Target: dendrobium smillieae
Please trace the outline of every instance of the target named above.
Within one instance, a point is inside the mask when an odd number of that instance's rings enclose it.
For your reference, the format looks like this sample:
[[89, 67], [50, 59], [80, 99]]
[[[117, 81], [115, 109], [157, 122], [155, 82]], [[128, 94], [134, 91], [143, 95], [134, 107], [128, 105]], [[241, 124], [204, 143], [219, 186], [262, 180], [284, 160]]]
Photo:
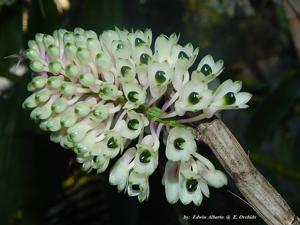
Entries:
[[167, 160], [163, 177], [163, 183], [167, 200], [173, 204], [179, 200], [184, 204], [193, 203], [200, 206], [204, 196], [209, 197], [209, 186], [219, 188], [227, 184], [227, 179], [223, 172], [216, 169], [210, 161], [201, 155], [201, 149], [198, 149], [193, 130], [196, 122], [211, 117], [222, 110], [246, 108], [252, 94], [240, 92], [242, 85], [240, 81], [227, 80], [216, 87], [215, 81], [224, 69], [222, 60], [215, 61], [211, 55], [204, 56], [194, 71], [190, 70], [200, 50], [189, 43], [183, 46], [178, 44], [179, 36], [175, 34], [158, 36], [153, 42], [151, 29], [131, 31], [117, 29], [104, 31], [99, 36], [93, 31], [76, 28], [73, 32], [62, 29], [54, 31], [53, 35], [37, 34], [35, 39], [28, 42], [29, 48], [26, 53], [35, 76], [28, 85], [28, 91], [34, 92], [23, 103], [23, 108], [32, 109], [30, 117], [38, 122], [41, 129], [50, 133], [50, 139], [63, 147], [74, 151], [77, 160], [87, 172], [94, 170], [98, 173], [104, 172], [109, 166], [110, 160], [120, 156], [111, 168], [109, 178], [110, 184], [117, 186], [118, 191], [126, 191], [129, 196], [137, 196], [140, 203], [148, 198], [150, 193], [149, 178], [157, 168], [159, 163], [159, 151], [164, 151]]

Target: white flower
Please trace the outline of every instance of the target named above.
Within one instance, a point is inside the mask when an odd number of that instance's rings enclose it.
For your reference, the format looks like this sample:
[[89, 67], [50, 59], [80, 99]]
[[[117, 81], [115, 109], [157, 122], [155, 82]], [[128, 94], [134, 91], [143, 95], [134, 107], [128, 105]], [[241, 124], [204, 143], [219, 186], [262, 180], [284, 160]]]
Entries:
[[131, 110], [127, 112], [127, 116], [126, 120], [122, 120], [118, 122], [114, 128], [115, 131], [125, 138], [132, 140], [138, 137], [141, 132], [143, 131], [144, 127], [149, 125], [149, 121], [148, 120], [143, 114], [134, 112], [134, 111]]
[[179, 197], [181, 202], [185, 205], [190, 204], [192, 201], [195, 205], [199, 206], [202, 202], [203, 198], [201, 190], [199, 186], [199, 180], [195, 174], [195, 177], [191, 176], [192, 177], [186, 177], [181, 174], [179, 174]]
[[185, 161], [189, 159], [192, 153], [196, 151], [197, 150], [197, 146], [195, 140], [194, 141], [194, 136], [190, 128], [182, 128], [176, 127], [172, 129], [171, 129], [168, 136], [166, 147], [166, 156], [168, 160], [175, 161]]
[[131, 45], [135, 48], [144, 45], [149, 47], [151, 46], [152, 38], [152, 33], [151, 29], [146, 29], [144, 32], [140, 30], [138, 30], [133, 33], [129, 33], [128, 36], [128, 40], [129, 38]]
[[103, 32], [99, 37], [100, 42], [101, 44], [104, 48], [104, 50], [106, 50], [110, 52], [111, 54], [112, 52], [112, 44], [115, 40], [116, 41], [120, 40], [119, 34], [116, 31], [112, 30], [107, 30]]
[[172, 48], [177, 44], [179, 37], [175, 33], [168, 37], [165, 35], [161, 35], [156, 38], [154, 47], [155, 51], [154, 55], [155, 59], [159, 62], [163, 62], [165, 61], [170, 65], [172, 65], [171, 52]]
[[109, 179], [110, 184], [115, 185], [117, 185], [118, 192], [124, 190], [127, 184], [130, 169], [130, 164], [134, 158], [136, 153], [136, 149], [135, 148], [131, 148], [127, 150], [126, 151], [120, 159], [115, 163], [110, 172]]
[[113, 56], [114, 54], [115, 58], [119, 58], [128, 59], [132, 54], [132, 47], [130, 42], [126, 39], [124, 41], [124, 39], [122, 40], [114, 40], [112, 43], [112, 47], [111, 45]]
[[149, 65], [152, 60], [152, 52], [151, 48], [145, 45], [141, 45], [136, 47], [134, 52], [133, 53], [133, 59], [138, 69], [143, 70], [143, 69], [145, 70], [147, 69], [147, 65]]
[[124, 106], [124, 108], [131, 109], [137, 108], [141, 105], [145, 103], [146, 97], [146, 93], [139, 84], [135, 83], [124, 83], [123, 86], [124, 94], [128, 101], [127, 102]]
[[148, 67], [148, 74], [150, 86], [150, 90], [151, 96], [155, 99], [156, 99], [162, 96], [166, 91], [168, 87], [168, 85], [173, 74], [173, 70], [172, 70], [167, 62], [157, 63], [159, 62], [153, 62], [155, 63], [151, 63]]
[[144, 200], [148, 199], [150, 191], [149, 185], [148, 176], [144, 174], [140, 174], [134, 171], [131, 171], [131, 172], [128, 179], [128, 185], [127, 189], [129, 197], [130, 196], [138, 196], [138, 198], [139, 202], [143, 202]]
[[[69, 138], [69, 136], [67, 136], [72, 143], [74, 143], [74, 151], [78, 154], [82, 155], [83, 156], [88, 156], [94, 153], [97, 153], [98, 155], [99, 150], [95, 145], [96, 143], [99, 138], [95, 137], [99, 135], [98, 134], [103, 132], [103, 128], [101, 129], [100, 130], [100, 126], [98, 126], [99, 131], [97, 130], [92, 130], [87, 133], [82, 139], [81, 141], [76, 143], [76, 142]], [[104, 136], [103, 134], [101, 138], [104, 139]], [[104, 128], [104, 123], [103, 126]]]
[[89, 172], [93, 169], [96, 169], [98, 174], [106, 170], [108, 166], [109, 162], [109, 158], [103, 155], [98, 153], [99, 154], [86, 156], [79, 154], [78, 154], [76, 159], [77, 161], [78, 162], [82, 164], [82, 169]]
[[148, 134], [150, 135], [146, 135], [142, 140], [141, 144], [151, 147], [154, 151], [158, 151], [158, 149], [160, 145], [160, 143], [158, 137], [154, 134]]
[[219, 61], [215, 62], [212, 56], [211, 55], [207, 55], [203, 58], [202, 58], [197, 68], [192, 74], [192, 80], [199, 80], [207, 83], [211, 81], [217, 77], [223, 70], [223, 64], [224, 64], [223, 60], [217, 60]]
[[177, 44], [178, 45], [173, 46], [171, 51], [172, 67], [174, 67], [174, 74], [172, 77], [172, 84], [175, 89], [175, 90], [179, 90], [189, 79], [188, 69], [194, 62], [198, 54], [199, 50], [197, 47], [194, 51], [194, 49], [191, 43], [189, 43], [183, 47]]
[[207, 182], [207, 184], [215, 188], [219, 188], [225, 185], [227, 185], [228, 182], [226, 177], [224, 173], [222, 171], [218, 170], [213, 170], [208, 168], [205, 164], [198, 160], [196, 161], [199, 175]]
[[134, 161], [134, 165], [133, 170], [138, 173], [148, 175], [148, 176], [152, 174], [155, 170], [157, 168], [158, 162], [158, 152], [146, 145], [140, 144], [138, 144], [137, 147], [137, 153]]
[[165, 186], [165, 191], [168, 202], [172, 204], [176, 203], [180, 199], [181, 202], [186, 205], [192, 202], [196, 205], [200, 205], [203, 199], [203, 195], [209, 198], [210, 194], [209, 190], [208, 185], [219, 188], [227, 184], [227, 179], [225, 175], [220, 171], [215, 169], [209, 160], [198, 154], [199, 155], [195, 155], [198, 159], [196, 162], [192, 157], [188, 161], [182, 162], [174, 162], [168, 161], [166, 165], [164, 174], [163, 179], [163, 183]]
[[92, 156], [84, 157], [80, 155], [77, 155], [77, 159], [76, 157], [77, 162], [82, 164], [82, 168], [84, 171], [88, 171], [89, 172], [93, 169], [94, 165], [94, 161], [93, 159], [94, 157]]
[[195, 163], [194, 159], [192, 159], [188, 161], [180, 164], [179, 175], [179, 197], [181, 202], [186, 205], [192, 202], [196, 205], [198, 205], [198, 206], [202, 203], [203, 197], [202, 193], [207, 197], [209, 197], [209, 190], [206, 182], [199, 175]]
[[96, 173], [101, 173], [105, 171], [109, 165], [110, 159], [107, 155], [103, 154], [102, 149], [98, 147], [100, 146], [95, 144], [92, 149], [91, 151], [91, 155], [93, 158], [94, 163], [93, 168], [94, 169], [98, 172]]
[[108, 73], [108, 72], [113, 70], [112, 67], [113, 69], [112, 59], [110, 55], [105, 51], [100, 51], [100, 52], [96, 54], [95, 60], [95, 64], [98, 71], [103, 74]]
[[212, 96], [212, 91], [208, 88], [206, 84], [199, 81], [188, 81], [182, 88], [179, 92], [180, 94], [179, 100], [176, 101], [175, 105], [175, 109], [177, 113], [177, 114], [181, 116], [185, 114], [186, 111], [190, 111], [195, 112], [205, 109], [210, 103]]
[[116, 63], [117, 76], [115, 77], [121, 82], [129, 82], [133, 81], [136, 75], [136, 71], [134, 62], [129, 58], [127, 59], [119, 59]]
[[96, 144], [97, 146], [97, 148], [101, 149], [102, 153], [107, 156], [107, 157], [112, 158], [116, 157], [119, 153], [123, 151], [124, 145], [124, 141], [122, 137], [117, 133], [113, 131], [106, 131], [105, 134], [105, 139], [102, 141]]
[[204, 114], [205, 112], [209, 118], [210, 117], [216, 112], [220, 110], [229, 109], [243, 108], [247, 108], [248, 107], [247, 102], [251, 99], [252, 95], [250, 93], [246, 92], [239, 92], [241, 89], [242, 85], [240, 81], [233, 82], [230, 78], [220, 85], [214, 93], [213, 96], [212, 101], [210, 105], [207, 109], [204, 110]]

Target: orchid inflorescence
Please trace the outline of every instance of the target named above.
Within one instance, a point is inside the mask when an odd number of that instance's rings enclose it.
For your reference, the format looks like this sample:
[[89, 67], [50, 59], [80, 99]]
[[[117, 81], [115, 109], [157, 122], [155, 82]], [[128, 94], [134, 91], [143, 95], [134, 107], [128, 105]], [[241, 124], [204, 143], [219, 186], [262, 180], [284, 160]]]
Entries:
[[184, 204], [193, 203], [200, 206], [204, 195], [209, 198], [208, 185], [218, 188], [228, 183], [225, 174], [216, 169], [210, 161], [198, 153], [193, 128], [193, 123], [211, 117], [221, 110], [245, 108], [252, 95], [241, 91], [241, 81], [227, 80], [218, 86], [216, 79], [223, 70], [223, 61], [214, 61], [210, 54], [203, 58], [196, 69], [190, 73], [189, 69], [196, 59], [198, 52], [190, 43], [183, 46], [178, 44], [179, 35], [159, 35], [154, 42], [154, 52], [151, 48], [152, 38], [152, 30], [130, 32], [118, 29], [105, 31], [99, 36], [93, 31], [77, 28], [72, 32], [62, 29], [54, 31], [53, 35], [36, 34], [35, 39], [28, 42], [29, 48], [25, 54], [30, 61], [30, 68], [37, 74], [28, 85], [28, 90], [34, 92], [23, 103], [24, 108], [33, 109], [30, 115], [33, 120], [40, 121], [39, 125], [42, 130], [51, 132], [51, 140], [60, 144], [63, 148], [72, 149], [77, 155], [77, 160], [85, 171], [95, 170], [100, 173], [106, 170], [111, 159], [121, 155], [110, 171], [109, 180], [112, 185], [116, 185], [119, 191], [126, 190], [130, 196], [138, 196], [140, 203], [149, 197], [149, 176], [158, 168], [159, 158], [159, 150], [165, 146], [166, 163], [163, 178], [167, 200], [172, 204], [179, 200]]

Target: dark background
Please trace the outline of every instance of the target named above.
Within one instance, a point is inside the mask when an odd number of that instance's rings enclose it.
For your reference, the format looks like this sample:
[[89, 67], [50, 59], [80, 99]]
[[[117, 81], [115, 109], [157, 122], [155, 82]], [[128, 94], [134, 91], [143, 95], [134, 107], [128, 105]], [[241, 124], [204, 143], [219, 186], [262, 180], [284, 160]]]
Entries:
[[[256, 215], [253, 209], [231, 193], [241, 196], [231, 179], [228, 186], [221, 189], [211, 189], [211, 199], [205, 199], [200, 207], [167, 204], [161, 182], [161, 170], [156, 171], [150, 179], [150, 200], [141, 204], [134, 198], [129, 198], [127, 194], [117, 193], [116, 189], [108, 184], [107, 173], [98, 175], [93, 173], [87, 174], [81, 171], [79, 165], [75, 162], [73, 153], [63, 149], [58, 145], [50, 142], [48, 134], [41, 132], [29, 117], [29, 113], [21, 109], [22, 102], [29, 94], [25, 89], [32, 75], [29, 71], [23, 76], [16, 76], [8, 69], [22, 59], [22, 49], [26, 49], [27, 41], [33, 38], [36, 32], [52, 33], [54, 29], [62, 27], [72, 29], [78, 26], [101, 33], [105, 29], [110, 29], [115, 26], [138, 29], [151, 28], [155, 37], [160, 33], [170, 34], [174, 32], [181, 34], [180, 44], [191, 42], [200, 48], [199, 59], [209, 52], [216, 59], [224, 59], [226, 68], [221, 77], [222, 81], [228, 78], [243, 80], [243, 89], [253, 94], [249, 109], [223, 113], [223, 119], [245, 148], [255, 165], [287, 201], [296, 213], [300, 214], [300, 82], [299, 58], [293, 43], [290, 27], [281, 1], [263, 0], [259, 1], [217, 0], [78, 0], [69, 0], [69, 9], [59, 10], [59, 5], [67, 0], [0, 0], [0, 84], [5, 82], [9, 84], [4, 88], [0, 86], [0, 224], [29, 225], [73, 225], [116, 224], [141, 225], [155, 224], [170, 225], [205, 224], [243, 224], [247, 225], [264, 224], [261, 219], [232, 221], [220, 220], [184, 220], [183, 216], [204, 215]], [[200, 146], [203, 155], [215, 162], [217, 168], [223, 169], [207, 146]], [[212, 2], [223, 2], [213, 6]], [[238, 4], [245, 1], [248, 5]]]

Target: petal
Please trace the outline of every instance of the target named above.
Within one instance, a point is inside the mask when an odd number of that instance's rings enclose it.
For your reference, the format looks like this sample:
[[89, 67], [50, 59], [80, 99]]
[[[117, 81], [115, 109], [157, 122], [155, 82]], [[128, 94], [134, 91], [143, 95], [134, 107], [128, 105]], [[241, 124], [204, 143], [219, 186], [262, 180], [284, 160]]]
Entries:
[[245, 105], [251, 98], [252, 96], [253, 95], [247, 92], [240, 92], [235, 95], [236, 99], [235, 105], [241, 106], [239, 105]]
[[194, 195], [187, 191], [186, 187], [186, 183], [187, 179], [181, 175], [179, 175], [179, 197], [181, 202], [185, 205], [186, 205], [192, 202], [193, 200]]
[[178, 170], [178, 163], [173, 163], [175, 162], [168, 161], [166, 164], [164, 174], [164, 179], [165, 191], [166, 197], [169, 203], [172, 204], [176, 203], [179, 199], [179, 189]]
[[206, 55], [206, 56], [202, 58], [197, 68], [197, 70], [198, 70], [200, 71], [203, 65], [207, 64], [212, 67], [213, 64], [214, 66], [214, 61], [212, 56], [210, 55]]
[[227, 184], [228, 183], [227, 178], [224, 173], [218, 170], [214, 171], [216, 172], [210, 172], [210, 171], [202, 177], [207, 181], [208, 185], [209, 185], [216, 188], [219, 188]]

